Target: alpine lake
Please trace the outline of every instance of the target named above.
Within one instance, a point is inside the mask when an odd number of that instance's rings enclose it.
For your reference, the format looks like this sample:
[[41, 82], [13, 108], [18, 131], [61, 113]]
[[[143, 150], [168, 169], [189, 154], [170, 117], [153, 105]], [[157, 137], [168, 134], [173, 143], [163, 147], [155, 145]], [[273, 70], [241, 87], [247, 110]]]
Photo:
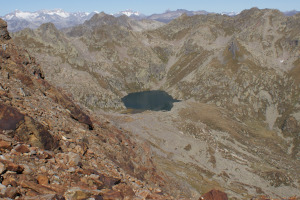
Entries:
[[172, 109], [173, 105], [174, 102], [178, 102], [180, 101], [175, 99], [165, 91], [157, 90], [153, 90], [151, 91], [146, 91], [131, 93], [121, 99], [124, 104], [126, 108], [132, 110], [134, 114], [134, 112], [142, 112], [146, 110], [157, 111], [169, 111]]

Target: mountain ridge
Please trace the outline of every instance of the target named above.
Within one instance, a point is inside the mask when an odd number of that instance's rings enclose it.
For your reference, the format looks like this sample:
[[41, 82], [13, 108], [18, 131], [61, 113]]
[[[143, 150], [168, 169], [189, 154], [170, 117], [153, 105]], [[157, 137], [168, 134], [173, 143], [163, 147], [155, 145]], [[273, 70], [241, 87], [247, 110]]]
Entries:
[[[41, 10], [34, 12], [25, 12], [18, 10], [11, 13], [5, 15], [0, 17], [7, 21], [8, 25], [8, 30], [14, 32], [19, 31], [25, 28], [35, 29], [42, 24], [50, 22], [54, 23], [58, 29], [66, 28], [78, 25], [84, 23], [84, 21], [89, 20], [94, 14], [98, 14], [98, 11], [90, 12], [67, 12], [61, 9], [57, 9], [53, 10]], [[125, 15], [134, 19], [138, 20], [142, 20], [146, 19], [151, 20], [155, 20], [160, 22], [167, 23], [183, 14], [187, 14], [189, 16], [204, 14], [204, 15], [215, 12], [208, 12], [203, 10], [197, 11], [191, 11], [183, 9], [178, 9], [174, 11], [167, 10], [166, 12], [159, 14], [152, 14], [148, 16], [136, 11], [129, 9], [110, 15], [117, 17]], [[282, 12], [288, 16], [292, 16], [300, 12], [299, 11], [293, 10]], [[241, 12], [221, 12], [222, 15], [235, 16]]]

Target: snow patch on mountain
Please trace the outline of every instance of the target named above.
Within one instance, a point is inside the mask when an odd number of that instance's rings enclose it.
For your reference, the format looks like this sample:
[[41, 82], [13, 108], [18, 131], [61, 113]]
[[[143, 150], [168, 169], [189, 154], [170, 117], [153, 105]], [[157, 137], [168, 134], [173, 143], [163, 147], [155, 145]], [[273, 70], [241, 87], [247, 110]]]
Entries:
[[[73, 13], [67, 12], [61, 9], [56, 9], [54, 10], [42, 10], [34, 12], [28, 12], [16, 10], [13, 12], [6, 15], [2, 17], [8, 24], [8, 30], [14, 32], [21, 30], [25, 28], [29, 28], [33, 29], [38, 28], [41, 24], [50, 22], [54, 24], [57, 28], [65, 28], [81, 24], [86, 20], [90, 19], [96, 12], [89, 13], [87, 12], [75, 12]], [[23, 22], [25, 21], [26, 23]]]
[[61, 17], [66, 18], [70, 16], [70, 13], [64, 11], [60, 9], [51, 11], [46, 11], [43, 13], [50, 15], [57, 15]]
[[140, 16], [140, 13], [135, 11], [129, 10], [125, 10], [127, 11], [123, 11], [120, 13], [127, 15], [129, 17], [132, 15]]
[[132, 9], [126, 9], [128, 10], [117, 12], [119, 13], [112, 14], [112, 15], [117, 17], [123, 15], [125, 15], [129, 17], [136, 16], [141, 16], [142, 14], [140, 12], [131, 10]]
[[37, 13], [23, 12], [20, 11], [16, 13], [16, 17], [26, 19], [32, 19], [37, 17], [39, 15]]
[[233, 11], [229, 12], [224, 12], [220, 13], [221, 15], [234, 16], [238, 15], [240, 12], [236, 12]]

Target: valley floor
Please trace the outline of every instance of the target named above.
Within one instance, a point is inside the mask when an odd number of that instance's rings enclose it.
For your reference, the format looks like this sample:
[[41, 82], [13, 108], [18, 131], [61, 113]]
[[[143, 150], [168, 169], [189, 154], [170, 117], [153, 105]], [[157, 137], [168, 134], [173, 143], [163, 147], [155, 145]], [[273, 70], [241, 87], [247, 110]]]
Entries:
[[290, 141], [279, 136], [273, 131], [265, 129], [258, 132], [256, 127], [248, 125], [232, 118], [229, 112], [221, 108], [214, 105], [199, 103], [191, 101], [183, 101], [174, 104], [173, 109], [169, 112], [163, 112], [147, 111], [135, 114], [101, 113], [113, 124], [124, 130], [131, 132], [135, 135], [137, 141], [150, 144], [154, 159], [160, 170], [168, 175], [178, 183], [181, 190], [191, 194], [196, 197], [212, 189], [218, 189], [223, 190], [228, 193], [230, 198], [237, 199], [248, 199], [256, 195], [263, 194], [281, 198], [295, 195], [299, 195], [299, 186], [297, 180], [299, 180], [300, 165], [299, 161], [285, 159], [280, 151], [284, 148], [287, 149]]

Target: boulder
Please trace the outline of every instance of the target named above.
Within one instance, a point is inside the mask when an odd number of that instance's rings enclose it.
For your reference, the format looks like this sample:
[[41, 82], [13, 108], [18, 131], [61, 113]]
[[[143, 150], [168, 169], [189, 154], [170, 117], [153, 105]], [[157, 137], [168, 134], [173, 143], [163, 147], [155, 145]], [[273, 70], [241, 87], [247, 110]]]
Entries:
[[37, 178], [38, 183], [42, 185], [45, 185], [49, 184], [49, 180], [47, 176], [43, 175], [39, 175]]
[[200, 196], [199, 200], [228, 200], [227, 194], [221, 191], [217, 190], [212, 190], [206, 193], [201, 197]]
[[10, 149], [9, 150], [12, 148], [11, 142], [3, 141], [5, 140], [0, 140], [0, 150]]
[[29, 149], [26, 145], [22, 144], [18, 146], [14, 149], [18, 152], [21, 153], [27, 153], [31, 151]]
[[24, 120], [24, 115], [22, 114], [16, 109], [10, 106], [0, 103], [0, 130], [14, 130], [17, 128], [18, 124]]

